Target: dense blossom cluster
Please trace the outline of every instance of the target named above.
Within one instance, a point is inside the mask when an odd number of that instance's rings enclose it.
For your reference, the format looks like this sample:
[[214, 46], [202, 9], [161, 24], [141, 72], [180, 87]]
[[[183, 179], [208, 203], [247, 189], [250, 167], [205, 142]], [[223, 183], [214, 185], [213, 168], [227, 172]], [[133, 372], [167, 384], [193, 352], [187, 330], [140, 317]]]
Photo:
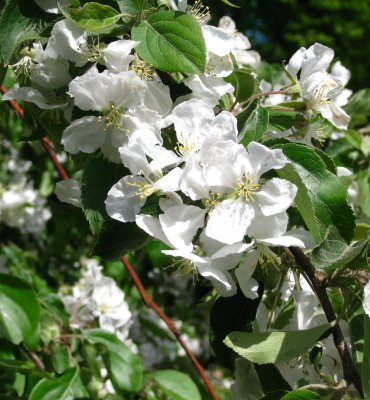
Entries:
[[[246, 297], [256, 298], [258, 286], [252, 275], [257, 264], [269, 261], [276, 264], [279, 257], [270, 249], [277, 246], [306, 246], [300, 236], [288, 230], [288, 210], [293, 204], [298, 187], [288, 181], [276, 177], [273, 172], [285, 167], [289, 162], [280, 149], [272, 149], [253, 141], [245, 148], [239, 141], [236, 114], [240, 108], [234, 96], [234, 87], [224, 79], [238, 67], [256, 68], [260, 61], [259, 55], [250, 49], [248, 38], [236, 31], [234, 22], [228, 17], [222, 18], [218, 27], [206, 25], [207, 13], [187, 6], [186, 2], [171, 3], [169, 7], [192, 13], [201, 25], [207, 51], [206, 69], [204, 75], [188, 74], [182, 81], [192, 92], [173, 101], [168, 87], [162, 83], [158, 74], [135, 53], [136, 41], [121, 39], [109, 43], [97, 42], [68, 20], [57, 21], [45, 48], [38, 42], [15, 67], [17, 71], [28, 78], [32, 85], [11, 90], [5, 97], [33, 102], [41, 108], [51, 110], [70, 121], [72, 106], [84, 112], [82, 117], [72, 120], [63, 133], [62, 142], [66, 151], [73, 154], [80, 152], [92, 153], [99, 149], [109, 161], [122, 164], [131, 171], [112, 187], [106, 199], [106, 210], [111, 217], [122, 222], [135, 222], [150, 235], [162, 241], [170, 247], [166, 254], [184, 259], [183, 267], [210, 280], [220, 295], [230, 296], [236, 293], [235, 277]], [[350, 93], [342, 90], [349, 78], [349, 72], [339, 63], [335, 63], [330, 73], [326, 72], [334, 56], [333, 50], [316, 43], [308, 49], [302, 48], [293, 55], [286, 68], [286, 83], [283, 100], [298, 99], [306, 105], [306, 118], [310, 119], [320, 114], [338, 128], [346, 129], [349, 118], [341, 108]], [[62, 199], [79, 206], [79, 188], [75, 181], [58, 186], [57, 195]], [[72, 79], [67, 66], [71, 63], [79, 67], [90, 64], [86, 72]], [[299, 135], [304, 142], [310, 141], [314, 129], [309, 123]], [[146, 213], [146, 202], [158, 199], [158, 211], [155, 215]], [[220, 108], [219, 102], [226, 95], [235, 105], [231, 111]], [[171, 148], [165, 145], [164, 134], [171, 135], [176, 144]], [[296, 140], [297, 132], [286, 131], [278, 135]], [[68, 95], [60, 96], [56, 90], [68, 85]]]

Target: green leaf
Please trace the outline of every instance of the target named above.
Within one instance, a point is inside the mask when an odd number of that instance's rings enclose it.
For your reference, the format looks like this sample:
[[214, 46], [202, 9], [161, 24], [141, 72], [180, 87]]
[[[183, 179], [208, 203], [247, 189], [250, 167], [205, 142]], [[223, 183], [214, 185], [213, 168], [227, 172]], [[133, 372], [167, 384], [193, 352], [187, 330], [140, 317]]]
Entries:
[[130, 172], [122, 166], [122, 165], [110, 162], [100, 157], [92, 159], [88, 164], [83, 175], [81, 189], [82, 207], [86, 217], [90, 224], [91, 229], [94, 235], [98, 235], [101, 230], [104, 222], [109, 218], [104, 204], [108, 192], [115, 183], [126, 174]]
[[53, 380], [44, 378], [37, 383], [32, 390], [29, 397], [29, 400], [71, 400], [83, 398], [87, 398], [89, 394], [81, 380], [79, 368], [71, 368], [58, 378]]
[[253, 113], [250, 118], [244, 126], [240, 134], [241, 138], [240, 143], [246, 146], [252, 141], [259, 141], [268, 128], [269, 116], [269, 112], [266, 108], [258, 107]]
[[241, 7], [232, 3], [228, 0], [222, 0], [222, 2], [231, 7], [235, 8], [239, 8]]
[[55, 23], [58, 17], [54, 15], [43, 12], [33, 1], [15, 0], [6, 0], [5, 6], [0, 18], [0, 47], [1, 55], [5, 64], [9, 64], [14, 53], [20, 45], [26, 41], [36, 40], [43, 36], [46, 30]]
[[[311, 261], [316, 268], [323, 269], [330, 271], [336, 270], [346, 266], [350, 267], [352, 263], [352, 268], [354, 269], [367, 267], [367, 248], [369, 241], [367, 239], [356, 242], [349, 245], [339, 236], [337, 230], [329, 228], [323, 242], [312, 251]], [[357, 259], [357, 264], [352, 262]], [[366, 257], [361, 257], [362, 254]]]
[[121, 13], [126, 14], [133, 16], [137, 16], [142, 8], [145, 1], [146, 0], [113, 0], [117, 3]]
[[210, 314], [210, 323], [209, 338], [211, 347], [217, 358], [221, 362], [229, 369], [233, 369], [233, 353], [223, 342], [225, 337], [231, 332], [236, 330], [251, 331], [253, 322], [255, 318], [260, 299], [251, 300], [247, 298], [239, 291], [237, 294], [231, 297], [221, 297], [217, 299], [212, 308]]
[[336, 229], [339, 237], [346, 242], [352, 241], [355, 225], [353, 212], [347, 201], [347, 191], [337, 176], [327, 170], [325, 163], [320, 156], [314, 150], [303, 145], [290, 143], [288, 144], [279, 144], [272, 147], [277, 148], [281, 148], [291, 163], [282, 169], [277, 171], [280, 177], [285, 178], [298, 186], [298, 191], [295, 202], [307, 226], [317, 243], [319, 243], [324, 239], [328, 229], [332, 230]]
[[237, 102], [242, 102], [249, 98], [253, 95], [260, 92], [258, 82], [254, 76], [253, 76], [249, 70], [244, 69], [240, 69], [234, 71], [228, 76], [224, 78], [225, 81], [232, 84], [235, 88], [235, 92], [234, 92]]
[[135, 48], [141, 58], [159, 70], [170, 72], [195, 73], [201, 73], [205, 70], [206, 56], [206, 51], [204, 39], [199, 25], [193, 16], [181, 12], [161, 10], [151, 15], [148, 19], [132, 29], [132, 39], [141, 43]]
[[118, 390], [122, 390], [126, 392], [133, 393], [139, 391], [142, 385], [143, 373], [143, 366], [139, 357], [135, 354], [122, 342], [113, 334], [97, 329], [92, 329], [94, 330], [85, 331], [84, 334], [85, 339], [89, 342], [96, 345], [102, 345], [105, 349], [103, 355], [108, 371], [109, 376], [114, 386]]
[[0, 336], [17, 345], [23, 342], [28, 348], [37, 348], [39, 342], [40, 328], [40, 307], [38, 299], [32, 289], [25, 283], [21, 280], [12, 276], [4, 274], [0, 274]]
[[121, 18], [121, 14], [113, 8], [107, 5], [100, 4], [96, 2], [88, 2], [83, 5], [83, 7], [77, 8], [72, 8], [66, 7], [58, 3], [58, 5], [63, 15], [77, 26], [92, 32], [99, 32], [111, 27]]
[[134, 223], [124, 223], [109, 219], [105, 221], [99, 234], [95, 241], [92, 253], [107, 260], [116, 260], [125, 254], [130, 251], [136, 250], [144, 245], [148, 235]]
[[355, 232], [354, 236], [354, 240], [361, 240], [365, 238], [370, 232], [370, 225], [363, 223], [358, 223], [360, 224], [356, 224]]
[[319, 395], [313, 392], [308, 390], [299, 389], [291, 392], [283, 397], [282, 396], [282, 400], [320, 400], [321, 398]]
[[280, 372], [275, 365], [271, 364], [255, 364], [254, 367], [261, 385], [265, 393], [268, 393], [272, 391], [281, 390], [288, 390], [286, 391], [292, 390], [290, 386], [283, 377]]
[[7, 71], [8, 67], [6, 66], [2, 57], [0, 53], [0, 84], [2, 84], [5, 78]]
[[51, 358], [53, 369], [56, 373], [61, 374], [69, 367], [69, 353], [66, 347], [63, 347], [59, 345], [53, 344], [52, 352], [52, 356]]
[[235, 362], [235, 383], [232, 390], [233, 398], [238, 399], [260, 399], [264, 392], [263, 388], [260, 383], [259, 378], [256, 372], [256, 365], [239, 356]]
[[368, 398], [370, 397], [370, 319], [368, 315], [364, 315], [364, 339], [362, 367], [361, 372], [361, 376], [365, 397]]
[[285, 111], [269, 110], [269, 127], [273, 130], [284, 131], [288, 129], [297, 124], [301, 123], [305, 120], [300, 113], [294, 112]]
[[160, 370], [152, 373], [147, 376], [154, 380], [159, 386], [165, 395], [166, 394], [172, 400], [201, 400], [201, 396], [197, 387], [191, 378], [186, 374], [173, 370]]
[[320, 326], [305, 330], [281, 332], [283, 331], [275, 332], [254, 333], [238, 332], [231, 332], [223, 342], [241, 356], [252, 362], [259, 364], [286, 362], [303, 354], [316, 344], [320, 337], [331, 328], [331, 324], [325, 324]]

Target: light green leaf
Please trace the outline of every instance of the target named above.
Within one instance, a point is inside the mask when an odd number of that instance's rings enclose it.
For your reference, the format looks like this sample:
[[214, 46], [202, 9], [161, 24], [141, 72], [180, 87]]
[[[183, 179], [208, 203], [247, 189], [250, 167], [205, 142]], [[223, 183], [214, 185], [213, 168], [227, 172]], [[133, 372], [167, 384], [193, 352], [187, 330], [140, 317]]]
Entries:
[[173, 370], [160, 370], [152, 373], [147, 376], [151, 378], [157, 382], [163, 392], [173, 400], [201, 400], [201, 396], [197, 387], [191, 378], [186, 374]]
[[27, 41], [36, 40], [43, 36], [43, 35], [48, 28], [56, 22], [57, 16], [43, 12], [33, 1], [15, 0], [6, 0], [4, 9], [0, 18], [0, 49], [3, 60], [6, 65], [10, 63], [14, 53], [21, 44]]
[[241, 7], [232, 3], [228, 0], [222, 0], [222, 2], [231, 7], [235, 8], [239, 8]]
[[247, 122], [243, 127], [240, 133], [241, 138], [240, 143], [246, 146], [252, 141], [259, 141], [268, 128], [269, 116], [269, 112], [266, 108], [258, 107], [253, 113]]
[[64, 16], [71, 21], [77, 26], [92, 32], [98, 32], [103, 31], [112, 26], [123, 16], [115, 9], [107, 5], [100, 4], [96, 2], [84, 3], [83, 7], [75, 8], [66, 7], [58, 3], [60, 9]]
[[284, 131], [290, 128], [295, 125], [303, 122], [304, 120], [300, 113], [294, 112], [285, 111], [269, 110], [269, 127], [273, 130]]
[[133, 393], [139, 391], [142, 385], [143, 373], [143, 366], [139, 357], [135, 354], [122, 342], [113, 334], [98, 329], [95, 329], [84, 332], [85, 339], [92, 344], [103, 345], [106, 351], [103, 354], [104, 359], [108, 372], [110, 378], [114, 386], [118, 390], [122, 390], [126, 392]]
[[[323, 242], [312, 251], [311, 261], [316, 268], [323, 269], [330, 271], [339, 269], [345, 266], [352, 267], [353, 269], [362, 268], [366, 268], [367, 264], [366, 254], [369, 241], [367, 239], [356, 242], [349, 245], [339, 236], [337, 230], [329, 228]], [[352, 262], [357, 259], [357, 264]], [[362, 253], [366, 257], [360, 257]]]
[[53, 380], [44, 378], [37, 383], [32, 390], [29, 397], [29, 400], [71, 400], [83, 398], [87, 398], [89, 394], [87, 390], [83, 384], [80, 376], [80, 372], [78, 368], [71, 368], [58, 378]]
[[40, 306], [36, 295], [30, 287], [21, 280], [12, 276], [4, 274], [0, 274], [0, 336], [17, 345], [23, 342], [28, 347], [33, 348], [37, 348], [39, 342], [40, 328]]
[[358, 223], [360, 224], [356, 224], [355, 232], [354, 236], [354, 240], [361, 240], [365, 238], [369, 233], [370, 235], [370, 225], [363, 223]]
[[252, 362], [259, 364], [286, 362], [303, 354], [309, 350], [319, 339], [319, 338], [331, 328], [331, 324], [325, 324], [320, 326], [305, 330], [296, 331], [255, 333], [237, 332], [231, 332], [223, 342], [241, 356]]
[[205, 70], [206, 55], [206, 51], [204, 39], [199, 25], [193, 16], [180, 12], [161, 10], [151, 15], [148, 19], [132, 29], [132, 39], [141, 43], [135, 48], [141, 58], [159, 70], [170, 72], [195, 73], [201, 73]]
[[293, 391], [282, 397], [282, 400], [320, 400], [321, 398], [319, 395], [311, 391], [302, 389], [298, 389]]
[[322, 158], [312, 149], [300, 144], [288, 143], [290, 144], [279, 144], [272, 147], [277, 148], [281, 148], [291, 163], [282, 169], [277, 171], [280, 177], [287, 179], [293, 183], [298, 187], [298, 191], [295, 202], [309, 230], [318, 244], [324, 239], [328, 229], [337, 230], [337, 235], [344, 241], [348, 243], [352, 240], [355, 226], [353, 211], [347, 202], [347, 190], [341, 183], [339, 178], [328, 170]]

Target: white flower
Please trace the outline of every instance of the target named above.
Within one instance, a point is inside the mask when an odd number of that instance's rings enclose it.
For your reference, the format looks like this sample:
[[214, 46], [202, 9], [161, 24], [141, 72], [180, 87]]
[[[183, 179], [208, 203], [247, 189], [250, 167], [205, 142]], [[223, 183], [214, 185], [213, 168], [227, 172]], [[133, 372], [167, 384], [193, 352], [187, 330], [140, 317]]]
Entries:
[[297, 190], [296, 186], [285, 180], [274, 178], [263, 184], [259, 182], [261, 175], [272, 169], [283, 168], [288, 161], [281, 150], [271, 150], [260, 144], [253, 142], [249, 144], [246, 151], [244, 147], [231, 141], [221, 141], [209, 146], [203, 146], [201, 153], [201, 162], [203, 166], [205, 181], [210, 191], [214, 196], [210, 205], [209, 218], [206, 229], [206, 234], [210, 237], [224, 243], [231, 244], [241, 241], [248, 232], [256, 215], [271, 216], [283, 212], [291, 205]]
[[316, 42], [309, 49], [301, 48], [295, 53], [290, 60], [287, 69], [294, 79], [298, 80], [297, 75], [300, 70], [299, 83], [302, 97], [305, 101], [309, 109], [315, 112], [319, 112], [334, 125], [340, 129], [346, 129], [348, 125], [350, 118], [338, 104], [334, 100], [343, 92], [343, 86], [341, 80], [326, 72], [334, 56], [333, 50]]
[[364, 295], [363, 304], [363, 308], [366, 314], [370, 317], [370, 282], [368, 282], [364, 288]]
[[[122, 222], [128, 222], [135, 221], [136, 216], [140, 211], [149, 196], [156, 194], [162, 195], [173, 192], [179, 189], [179, 181], [181, 174], [181, 168], [175, 168], [164, 175], [161, 165], [166, 166], [167, 162], [172, 163], [172, 158], [171, 153], [159, 146], [153, 146], [151, 147], [141, 142], [130, 145], [120, 147], [120, 153], [125, 164], [131, 171], [133, 175], [125, 176], [116, 183], [110, 190], [105, 201], [107, 212], [111, 217]], [[153, 161], [149, 163], [146, 156], [149, 153]]]
[[75, 105], [84, 110], [100, 111], [101, 116], [86, 116], [76, 120], [64, 131], [62, 141], [66, 150], [73, 154], [79, 151], [91, 153], [100, 148], [110, 161], [120, 162], [118, 148], [128, 142], [129, 138], [138, 136], [151, 143], [161, 143], [160, 129], [162, 121], [158, 113], [140, 105], [144, 98], [146, 86], [133, 72], [122, 72], [117, 74], [106, 71], [99, 73], [94, 67], [84, 75], [73, 80], [70, 85], [70, 92], [74, 97]]

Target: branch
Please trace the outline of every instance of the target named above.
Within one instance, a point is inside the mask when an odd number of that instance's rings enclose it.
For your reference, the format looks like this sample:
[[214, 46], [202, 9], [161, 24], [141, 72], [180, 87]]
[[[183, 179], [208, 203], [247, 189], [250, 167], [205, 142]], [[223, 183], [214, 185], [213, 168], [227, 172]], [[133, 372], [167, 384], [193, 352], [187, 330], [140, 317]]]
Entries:
[[40, 370], [45, 371], [46, 369], [44, 364], [42, 361], [35, 352], [29, 350], [24, 346], [21, 344], [20, 346], [21, 348], [26, 354], [35, 364]]
[[207, 388], [211, 395], [212, 399], [217, 400], [219, 399], [209, 380], [203, 368], [196, 358], [192, 353], [186, 344], [183, 340], [180, 333], [177, 329], [173, 322], [164, 312], [152, 298], [150, 297], [133, 267], [130, 263], [126, 257], [122, 257], [121, 260], [132, 279], [140, 294], [142, 299], [146, 306], [154, 310], [157, 315], [162, 319], [170, 330], [174, 335], [179, 343], [182, 347], [193, 364], [204, 382]]
[[[193, 364], [201, 377], [210, 393], [213, 400], [219, 400], [217, 395], [210, 382], [203, 368], [196, 358], [185, 343], [176, 327], [172, 321], [161, 309], [150, 296], [149, 296], [140, 279], [129, 262], [126, 257], [122, 257], [122, 261], [131, 277], [141, 296], [143, 301], [148, 307], [153, 309], [157, 314], [165, 323], [174, 335], [179, 343], [182, 347]], [[62, 180], [69, 179], [69, 176], [57, 158], [53, 144], [49, 138], [45, 136], [40, 140], [43, 147], [44, 147], [55, 166]], [[10, 100], [9, 102], [12, 109], [16, 112], [19, 117], [23, 119], [24, 115], [24, 111], [15, 100]], [[34, 358], [34, 354], [30, 354], [26, 349], [24, 349], [41, 369], [42, 362], [38, 363]], [[3, 84], [1, 87], [2, 94], [6, 93], [6, 89]]]
[[[286, 94], [287, 92], [287, 91], [283, 89], [281, 90], [275, 90], [267, 91], [262, 93], [258, 93], [254, 95], [253, 95], [244, 101], [238, 104], [238, 107], [242, 108], [247, 104], [253, 100], [257, 98], [266, 96], [274, 94]], [[237, 104], [237, 102], [234, 102], [229, 111], [233, 111], [233, 110]]]
[[[290, 247], [289, 250], [293, 255], [297, 264], [302, 268], [307, 278], [311, 284], [320, 302], [328, 321], [331, 322], [336, 320], [336, 316], [326, 290], [327, 277], [324, 273], [317, 271], [311, 263], [308, 257], [299, 249], [295, 247]], [[342, 362], [344, 379], [348, 382], [353, 383], [355, 387], [363, 398], [363, 391], [360, 377], [352, 359], [348, 346], [344, 339], [344, 336], [338, 323], [332, 328], [332, 331], [334, 342]]]

